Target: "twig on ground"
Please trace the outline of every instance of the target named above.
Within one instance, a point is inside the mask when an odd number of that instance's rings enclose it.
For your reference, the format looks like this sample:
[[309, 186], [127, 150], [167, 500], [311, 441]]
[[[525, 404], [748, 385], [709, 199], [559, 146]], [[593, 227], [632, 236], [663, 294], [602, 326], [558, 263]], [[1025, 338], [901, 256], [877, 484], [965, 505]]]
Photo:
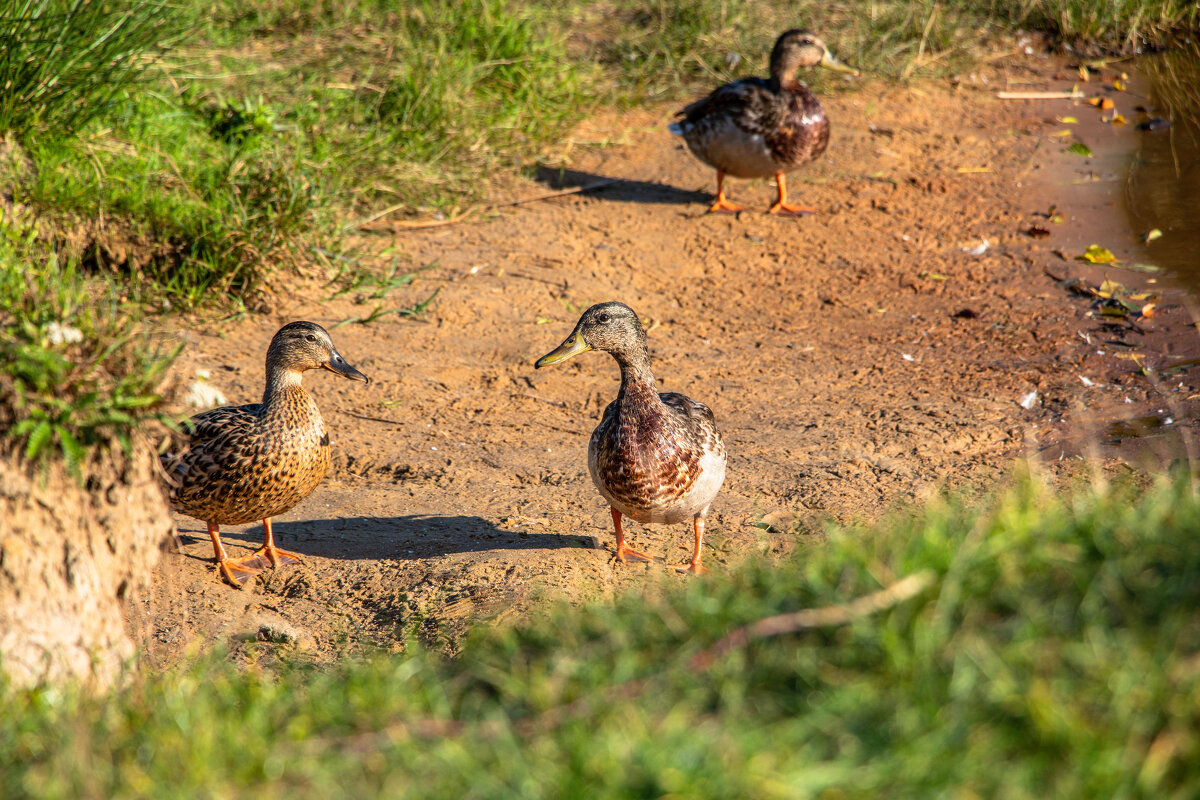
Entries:
[[[407, 230], [416, 230], [444, 226], [458, 223], [479, 211], [489, 211], [532, 203], [599, 189], [618, 183], [621, 179], [607, 179], [601, 181], [522, 199], [489, 205], [485, 207], [473, 206], [462, 213], [446, 219], [391, 223], [392, 227]], [[406, 207], [406, 204], [397, 204], [348, 227], [352, 229], [360, 229]]]
[[845, 604], [801, 611], [764, 618], [733, 631], [712, 645], [693, 656], [689, 663], [693, 670], [705, 669], [721, 656], [732, 650], [743, 647], [751, 641], [813, 628], [841, 625], [892, 607], [918, 594], [934, 582], [934, 573], [925, 570], [906, 577], [888, 587]]
[[368, 421], [394, 425], [398, 426], [402, 426], [406, 423], [400, 421], [361, 414], [350, 411], [343, 411], [343, 413], [353, 417]]
[[1084, 93], [1076, 88], [1069, 91], [999, 91], [996, 96], [1000, 99], [1083, 99]]

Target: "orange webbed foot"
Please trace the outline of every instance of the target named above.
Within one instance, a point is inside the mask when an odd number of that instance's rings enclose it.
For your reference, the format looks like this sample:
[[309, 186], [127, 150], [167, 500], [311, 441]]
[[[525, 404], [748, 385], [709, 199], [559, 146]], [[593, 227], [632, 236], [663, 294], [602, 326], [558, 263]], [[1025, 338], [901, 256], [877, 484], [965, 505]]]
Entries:
[[723, 197], [719, 197], [709, 208], [709, 213], [728, 214], [736, 214], [746, 210], [746, 207], [741, 205], [730, 202]]
[[295, 563], [303, 563], [304, 559], [300, 554], [280, 549], [271, 545], [264, 545], [255, 552], [254, 557], [265, 563], [264, 566], [269, 564], [270, 568], [276, 568], [280, 566]]
[[816, 209], [805, 206], [794, 205], [777, 201], [768, 209], [768, 213], [779, 216], [790, 216], [799, 217], [817, 213]]
[[264, 570], [266, 564], [257, 553], [249, 556], [234, 559], [228, 558], [218, 561], [218, 571], [222, 578], [236, 588], [243, 589], [247, 583]]
[[616, 552], [614, 557], [623, 563], [627, 563], [630, 561], [652, 563], [656, 560], [649, 555], [625, 546], [620, 546]]

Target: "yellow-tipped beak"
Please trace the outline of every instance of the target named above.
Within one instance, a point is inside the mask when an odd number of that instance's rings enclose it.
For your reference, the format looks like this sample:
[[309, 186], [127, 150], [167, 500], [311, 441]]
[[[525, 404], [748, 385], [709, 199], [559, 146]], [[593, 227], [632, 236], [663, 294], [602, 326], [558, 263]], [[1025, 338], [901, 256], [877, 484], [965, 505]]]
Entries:
[[574, 331], [561, 345], [535, 362], [534, 367], [539, 368], [564, 361], [580, 353], [592, 350], [591, 346], [587, 344], [583, 337], [578, 331]]
[[859, 75], [859, 71], [840, 61], [829, 51], [825, 49], [820, 65], [833, 71], [851, 74], [855, 76]]

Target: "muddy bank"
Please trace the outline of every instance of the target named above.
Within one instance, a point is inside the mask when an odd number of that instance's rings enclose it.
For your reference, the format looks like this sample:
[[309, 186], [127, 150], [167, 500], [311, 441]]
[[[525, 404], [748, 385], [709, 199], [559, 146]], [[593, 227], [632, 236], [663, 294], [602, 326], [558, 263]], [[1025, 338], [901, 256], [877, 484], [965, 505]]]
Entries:
[[[129, 620], [152, 663], [168, 663], [192, 643], [272, 637], [280, 625], [319, 659], [362, 644], [396, 648], [407, 635], [450, 646], [469, 618], [521, 615], [554, 598], [595, 600], [666, 569], [611, 564], [612, 538], [607, 510], [586, 474], [586, 438], [618, 386], [615, 365], [598, 354], [534, 373], [531, 361], [559, 343], [588, 303], [619, 298], [647, 318], [654, 369], [665, 389], [688, 394], [712, 406], [730, 452], [728, 478], [709, 518], [710, 567], [778, 555], [819, 537], [821, 520], [867, 518], [942, 486], [985, 485], [1008, 469], [1013, 457], [1064, 440], [1082, 408], [1152, 403], [1156, 391], [1126, 359], [1097, 356], [1087, 302], [1064, 291], [1045, 272], [1066, 264], [1051, 249], [1072, 247], [1027, 236], [1051, 162], [1064, 158], [1053, 114], [1042, 104], [996, 100], [1007, 81], [1046, 80], [1047, 62], [1029, 58], [949, 81], [903, 88], [872, 83], [826, 103], [835, 129], [827, 156], [790, 181], [798, 200], [820, 211], [800, 220], [765, 216], [773, 190], [767, 183], [732, 182], [731, 197], [756, 209], [735, 218], [705, 215], [715, 180], [666, 130], [669, 106], [597, 118], [579, 127], [534, 177], [504, 186], [507, 198], [532, 197], [560, 186], [614, 180], [605, 188], [516, 207], [425, 230], [374, 228], [355, 243], [387, 265], [389, 247], [416, 266], [437, 265], [391, 299], [404, 306], [442, 290], [422, 319], [387, 318], [333, 330], [340, 351], [373, 379], [368, 389], [320, 373], [307, 376], [333, 436], [336, 469], [311, 498], [277, 520], [278, 544], [309, 557], [242, 594], [216, 581], [203, 523], [180, 517], [181, 551], [159, 565], [153, 593]], [[329, 326], [373, 307], [310, 285], [282, 286], [272, 313], [231, 323], [180, 325], [190, 345], [179, 370], [205, 369], [231, 403], [260, 396], [264, 347], [281, 323], [303, 317]], [[631, 545], [676, 564], [690, 552], [684, 526], [631, 526]], [[261, 526], [241, 526], [225, 533], [227, 547], [257, 546]], [[1183, 309], [1164, 308], [1152, 327], [1187, 324]]]

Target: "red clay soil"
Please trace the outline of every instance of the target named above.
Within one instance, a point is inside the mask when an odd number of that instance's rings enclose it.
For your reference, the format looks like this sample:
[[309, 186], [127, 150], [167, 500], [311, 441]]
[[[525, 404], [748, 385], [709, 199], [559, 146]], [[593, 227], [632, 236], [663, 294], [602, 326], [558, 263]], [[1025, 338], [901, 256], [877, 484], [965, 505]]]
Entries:
[[[512, 179], [502, 199], [532, 198], [566, 187], [613, 181], [603, 188], [471, 215], [454, 224], [414, 230], [380, 220], [354, 244], [363, 252], [394, 250], [405, 264], [433, 267], [387, 300], [404, 307], [441, 290], [425, 314], [333, 328], [338, 321], [369, 313], [377, 303], [302, 282], [280, 286], [272, 312], [229, 323], [179, 324], [189, 347], [178, 367], [185, 379], [203, 368], [230, 403], [253, 402], [262, 394], [264, 349], [280, 324], [304, 318], [329, 326], [343, 355], [373, 379], [368, 387], [317, 371], [306, 378], [334, 438], [335, 468], [312, 496], [276, 521], [277, 543], [306, 555], [307, 564], [283, 567], [242, 593], [217, 580], [204, 523], [178, 516], [181, 551], [164, 555], [151, 591], [133, 610], [128, 621], [152, 664], [169, 663], [194, 644], [261, 639], [296, 643], [320, 660], [364, 644], [398, 648], [411, 633], [450, 647], [468, 619], [522, 615], [558, 597], [577, 603], [602, 598], [653, 575], [694, 581], [661, 565], [612, 564], [612, 523], [585, 467], [587, 437], [619, 385], [615, 363], [601, 353], [535, 372], [531, 362], [560, 343], [587, 304], [616, 298], [634, 307], [646, 321], [655, 371], [664, 390], [682, 392], [712, 406], [729, 450], [728, 477], [709, 517], [707, 564], [717, 572], [745, 558], [772, 558], [820, 537], [821, 521], [867, 519], [943, 487], [985, 486], [1009, 473], [1014, 457], [1034, 452], [1057, 459], [1096, 445], [1107, 419], [1161, 407], [1159, 389], [1108, 339], [1121, 338], [1159, 359], [1124, 322], [1107, 325], [1045, 273], [1081, 274], [1052, 251], [1082, 252], [1088, 233], [1070, 217], [1045, 241], [1026, 235], [1079, 157], [1064, 153], [1054, 114], [1082, 113], [1069, 102], [996, 100], [1007, 84], [1044, 89], [1054, 67], [1030, 58], [952, 80], [900, 87], [872, 82], [826, 102], [834, 128], [828, 153], [789, 182], [796, 199], [820, 212], [800, 219], [767, 216], [773, 185], [732, 181], [730, 196], [754, 209], [736, 216], [706, 215], [715, 180], [666, 130], [671, 106], [600, 117], [580, 126], [531, 179]], [[672, 565], [686, 559], [691, 541], [685, 526], [633, 526], [630, 543]], [[1168, 303], [1142, 329], [1192, 330], [1186, 310]], [[229, 527], [224, 538], [235, 554], [260, 542], [261, 525]], [[1185, 372], [1171, 400], [1196, 393]], [[391, 262], [391, 254], [365, 259], [379, 271]]]

